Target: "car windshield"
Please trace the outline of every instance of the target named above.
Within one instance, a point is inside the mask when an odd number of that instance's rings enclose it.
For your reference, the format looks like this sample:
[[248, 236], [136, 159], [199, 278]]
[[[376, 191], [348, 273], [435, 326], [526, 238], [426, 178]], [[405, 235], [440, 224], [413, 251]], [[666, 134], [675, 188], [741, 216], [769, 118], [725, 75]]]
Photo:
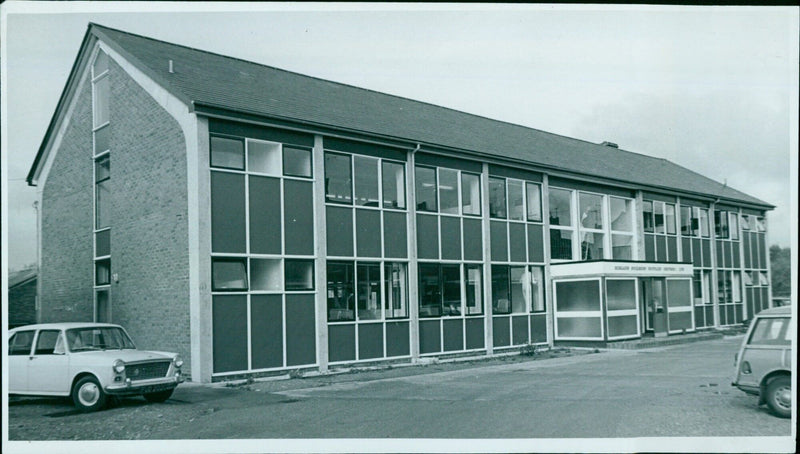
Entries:
[[136, 349], [128, 335], [121, 329], [117, 327], [91, 327], [89, 328], [82, 328], [70, 329], [66, 331], [67, 341], [70, 351], [75, 352], [97, 350], [122, 349]]

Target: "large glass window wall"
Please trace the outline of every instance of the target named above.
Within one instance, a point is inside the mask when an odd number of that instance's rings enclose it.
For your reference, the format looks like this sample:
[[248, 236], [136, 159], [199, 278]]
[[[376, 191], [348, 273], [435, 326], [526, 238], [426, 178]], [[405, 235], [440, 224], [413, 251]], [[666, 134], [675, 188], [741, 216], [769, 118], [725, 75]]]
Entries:
[[[408, 279], [406, 166], [404, 162], [379, 157], [339, 151], [325, 150], [326, 200], [328, 354], [331, 363], [372, 360], [390, 357], [401, 357], [410, 355], [408, 311]], [[435, 206], [437, 197], [433, 191], [427, 206]], [[434, 187], [425, 185], [425, 190]]]
[[[547, 341], [545, 315], [546, 309], [543, 284], [544, 236], [541, 207], [541, 185], [535, 181], [491, 176], [496, 194], [505, 194], [504, 201], [506, 205], [497, 206], [490, 212], [491, 259], [490, 277], [492, 284], [491, 302], [492, 306], [493, 346], [499, 348]], [[504, 217], [498, 213], [507, 213]]]
[[659, 262], [678, 262], [677, 217], [675, 203], [653, 200], [643, 200], [643, 221], [645, 236], [645, 260]]
[[229, 134], [216, 124], [210, 126], [211, 238], [211, 264], [213, 375], [221, 375], [316, 365], [315, 255], [314, 212], [311, 137], [303, 138], [297, 143], [266, 140]]
[[[636, 245], [634, 225], [634, 200], [629, 198], [551, 187], [549, 191], [550, 215], [550, 243], [552, 260], [578, 260], [582, 261], [607, 259], [624, 260], [632, 260], [636, 255]], [[650, 220], [652, 224], [653, 217], [651, 212]]]

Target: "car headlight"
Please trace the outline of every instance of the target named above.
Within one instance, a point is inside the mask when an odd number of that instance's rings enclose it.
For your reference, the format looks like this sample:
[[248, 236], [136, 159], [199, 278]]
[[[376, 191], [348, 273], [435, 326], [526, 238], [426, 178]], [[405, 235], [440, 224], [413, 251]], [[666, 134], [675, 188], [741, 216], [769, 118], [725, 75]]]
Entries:
[[118, 374], [122, 374], [125, 370], [125, 363], [120, 359], [118, 359], [114, 361], [113, 366], [113, 370]]
[[174, 359], [174, 362], [175, 366], [179, 368], [182, 367], [183, 363], [183, 361], [180, 355], [176, 355]]

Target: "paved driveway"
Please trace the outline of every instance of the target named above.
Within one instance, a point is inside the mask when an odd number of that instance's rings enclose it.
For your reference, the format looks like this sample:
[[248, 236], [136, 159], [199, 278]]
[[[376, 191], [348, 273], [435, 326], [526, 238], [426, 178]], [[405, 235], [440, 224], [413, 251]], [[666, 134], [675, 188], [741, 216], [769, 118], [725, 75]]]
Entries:
[[[162, 405], [129, 404], [96, 414], [61, 417], [60, 425], [69, 424], [68, 418], [117, 418], [122, 421], [139, 411], [139, 417], [157, 413], [159, 418], [146, 432], [118, 433], [117, 438], [174, 439], [201, 438], [544, 438], [790, 436], [791, 421], [773, 417], [751, 397], [731, 387], [733, 357], [741, 338], [724, 339], [641, 351], [617, 351], [538, 361], [519, 362], [411, 375], [398, 369], [378, 373], [345, 375], [337, 378], [264, 382], [234, 389], [198, 387], [179, 388], [173, 399]], [[11, 439], [24, 433], [14, 425], [27, 410], [10, 406]], [[34, 424], [36, 418], [24, 420]]]

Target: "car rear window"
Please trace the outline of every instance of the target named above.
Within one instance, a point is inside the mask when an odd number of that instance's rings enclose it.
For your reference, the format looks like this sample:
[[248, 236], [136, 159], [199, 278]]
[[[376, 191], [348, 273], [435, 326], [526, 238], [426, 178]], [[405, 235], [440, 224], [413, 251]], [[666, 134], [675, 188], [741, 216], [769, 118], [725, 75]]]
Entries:
[[792, 331], [789, 329], [790, 321], [789, 317], [782, 317], [780, 318], [762, 318], [758, 319], [750, 337], [748, 344], [753, 345], [790, 346]]

